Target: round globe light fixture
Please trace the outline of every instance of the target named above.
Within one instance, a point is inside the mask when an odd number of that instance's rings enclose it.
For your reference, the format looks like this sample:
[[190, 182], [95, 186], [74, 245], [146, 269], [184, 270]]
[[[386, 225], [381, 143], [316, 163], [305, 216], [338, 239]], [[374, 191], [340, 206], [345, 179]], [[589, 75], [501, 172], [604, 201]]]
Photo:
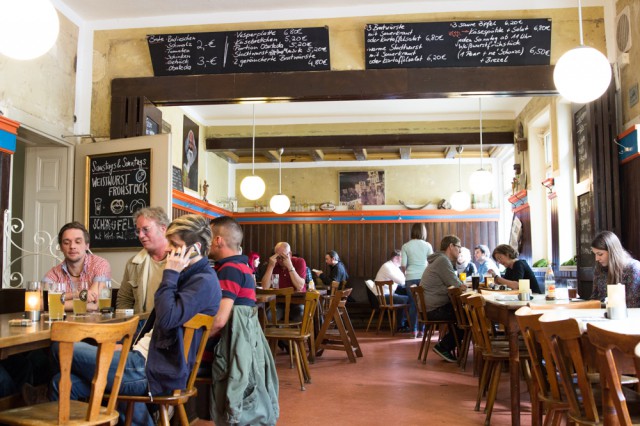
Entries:
[[46, 53], [56, 42], [59, 31], [59, 18], [56, 10], [49, 0], [11, 0], [3, 3], [2, 10], [0, 14], [0, 53], [16, 60], [28, 60], [36, 58]]
[[264, 193], [266, 188], [265, 183], [261, 177], [254, 175], [248, 175], [241, 181], [240, 190], [244, 197], [250, 200], [256, 200], [260, 198]]
[[287, 195], [281, 194], [277, 194], [272, 197], [270, 201], [270, 205], [271, 209], [274, 213], [280, 214], [284, 214], [289, 210], [290, 206], [290, 201]]
[[599, 51], [591, 47], [585, 46], [580, 46], [563, 54], [556, 64], [554, 71], [554, 83], [559, 93], [568, 100], [575, 103], [585, 103], [590, 102], [600, 97], [607, 89], [610, 83], [612, 74], [611, 67], [606, 57]]
[[472, 193], [478, 195], [485, 195], [492, 192], [494, 183], [493, 180], [493, 176], [491, 172], [482, 168], [475, 171], [471, 174], [469, 181], [470, 188]]
[[270, 203], [271, 210], [275, 213], [280, 214], [284, 214], [289, 210], [290, 206], [290, 200], [286, 195], [282, 194], [281, 181], [281, 171], [282, 155], [284, 151], [284, 148], [280, 148], [278, 152], [279, 152], [279, 193], [275, 195], [271, 198]]
[[252, 125], [252, 173], [250, 176], [246, 176], [241, 182], [240, 189], [241, 194], [246, 198], [250, 200], [257, 200], [264, 194], [266, 186], [262, 178], [255, 175], [255, 104], [253, 104], [252, 109], [253, 114]]
[[463, 211], [468, 210], [471, 204], [471, 200], [470, 196], [467, 192], [459, 190], [452, 194], [450, 201], [451, 206], [453, 210], [459, 211]]

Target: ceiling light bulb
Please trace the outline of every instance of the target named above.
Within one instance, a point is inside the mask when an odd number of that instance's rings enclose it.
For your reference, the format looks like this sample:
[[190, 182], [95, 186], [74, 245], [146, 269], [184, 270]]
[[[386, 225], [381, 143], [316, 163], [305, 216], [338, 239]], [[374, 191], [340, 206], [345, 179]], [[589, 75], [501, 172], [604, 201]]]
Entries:
[[246, 198], [250, 200], [256, 200], [262, 197], [265, 191], [265, 183], [261, 177], [254, 175], [249, 175], [244, 178], [241, 183], [240, 188], [242, 195]]
[[270, 205], [271, 209], [274, 213], [280, 214], [284, 214], [289, 210], [290, 206], [290, 200], [286, 195], [282, 194], [277, 194], [272, 197], [270, 201]]
[[59, 31], [59, 18], [56, 10], [49, 0], [14, 0], [3, 2], [0, 18], [0, 53], [17, 60], [28, 60], [36, 58], [46, 53], [56, 42]]
[[481, 168], [481, 169], [474, 171], [471, 175], [469, 179], [469, 183], [472, 193], [478, 195], [485, 195], [492, 192], [494, 183], [492, 173], [489, 171]]
[[591, 47], [584, 46], [580, 46], [564, 53], [556, 63], [554, 71], [554, 83], [559, 93], [568, 100], [575, 103], [585, 103], [590, 102], [600, 97], [608, 89], [611, 79], [612, 73], [610, 64], [606, 57], [599, 51]]
[[463, 211], [468, 210], [471, 204], [471, 200], [470, 195], [466, 192], [459, 190], [452, 194], [450, 202], [452, 209], [458, 211]]

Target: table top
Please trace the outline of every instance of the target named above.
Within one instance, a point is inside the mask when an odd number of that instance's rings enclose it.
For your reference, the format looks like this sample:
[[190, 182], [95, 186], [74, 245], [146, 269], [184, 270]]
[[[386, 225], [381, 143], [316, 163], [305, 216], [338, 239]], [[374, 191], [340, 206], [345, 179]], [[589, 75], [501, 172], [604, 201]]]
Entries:
[[531, 300], [527, 301], [513, 300], [513, 294], [500, 294], [498, 291], [493, 294], [482, 294], [487, 303], [491, 303], [500, 306], [504, 307], [510, 310], [516, 310], [524, 306], [529, 306], [529, 304], [538, 305], [562, 305], [585, 302], [583, 299], [559, 300], [546, 300], [544, 295], [534, 294]]
[[586, 331], [586, 324], [591, 324], [600, 328], [627, 334], [640, 335], [640, 325], [637, 323], [640, 318], [640, 308], [631, 308], [627, 309], [628, 317], [622, 320], [610, 320], [605, 317], [606, 309], [574, 309], [552, 310], [545, 310], [543, 315], [539, 318], [541, 322], [550, 322], [564, 319], [573, 318], [577, 319], [583, 332]]

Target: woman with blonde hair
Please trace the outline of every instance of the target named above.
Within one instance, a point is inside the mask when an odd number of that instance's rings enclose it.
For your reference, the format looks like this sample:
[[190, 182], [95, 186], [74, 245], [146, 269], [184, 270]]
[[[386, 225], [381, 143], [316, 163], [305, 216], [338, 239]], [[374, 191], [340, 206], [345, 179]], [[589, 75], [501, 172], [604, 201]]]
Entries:
[[593, 291], [590, 298], [604, 301], [607, 295], [607, 284], [621, 284], [625, 285], [626, 298], [627, 308], [633, 308], [640, 307], [640, 262], [632, 258], [630, 254], [623, 248], [618, 238], [613, 232], [607, 231], [601, 231], [593, 240], [591, 244], [596, 263], [594, 269]]

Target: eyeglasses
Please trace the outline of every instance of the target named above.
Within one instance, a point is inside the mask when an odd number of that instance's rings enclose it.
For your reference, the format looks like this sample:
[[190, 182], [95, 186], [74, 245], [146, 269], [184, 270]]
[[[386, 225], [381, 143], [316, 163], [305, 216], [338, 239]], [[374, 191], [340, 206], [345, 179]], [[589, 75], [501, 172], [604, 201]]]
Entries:
[[153, 228], [153, 226], [145, 226], [143, 227], [135, 230], [135, 234], [136, 236], [140, 236], [142, 234], [148, 235]]
[[459, 249], [463, 248], [462, 247], [461, 244], [452, 244]]

